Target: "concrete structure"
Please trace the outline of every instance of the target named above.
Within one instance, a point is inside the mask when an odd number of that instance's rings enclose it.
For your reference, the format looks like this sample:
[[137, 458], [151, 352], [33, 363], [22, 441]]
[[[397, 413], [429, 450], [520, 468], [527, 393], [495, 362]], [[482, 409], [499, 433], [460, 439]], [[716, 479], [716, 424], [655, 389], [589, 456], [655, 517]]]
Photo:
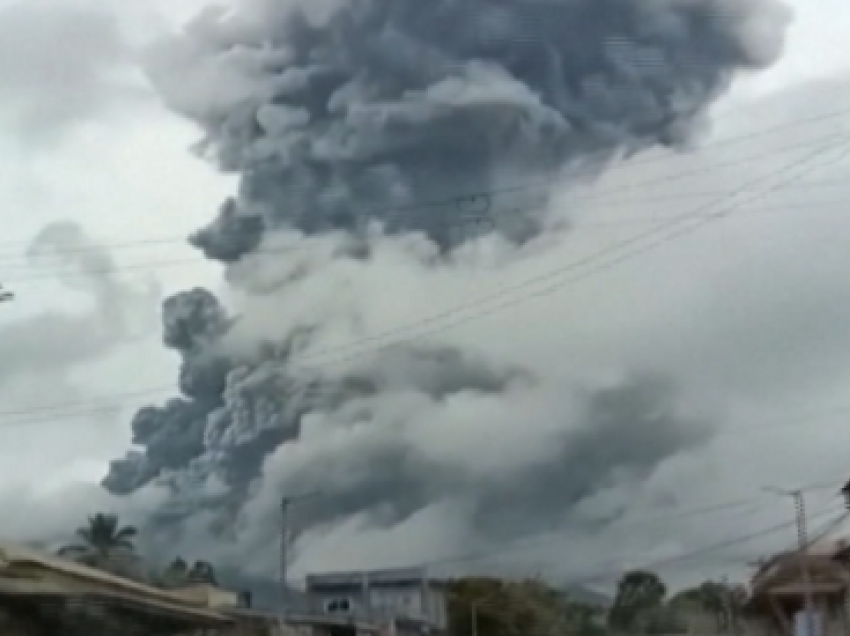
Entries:
[[395, 633], [411, 633], [422, 634], [445, 631], [447, 624], [447, 607], [444, 582], [429, 579], [425, 570], [421, 568], [406, 568], [369, 571], [330, 573], [307, 576], [306, 584], [307, 595], [313, 605], [312, 610], [326, 615], [349, 617], [387, 626]]
[[228, 590], [212, 585], [204, 583], [198, 583], [168, 590], [171, 595], [177, 599], [190, 605], [200, 606], [215, 609], [235, 608], [240, 606], [241, 602], [239, 593]]

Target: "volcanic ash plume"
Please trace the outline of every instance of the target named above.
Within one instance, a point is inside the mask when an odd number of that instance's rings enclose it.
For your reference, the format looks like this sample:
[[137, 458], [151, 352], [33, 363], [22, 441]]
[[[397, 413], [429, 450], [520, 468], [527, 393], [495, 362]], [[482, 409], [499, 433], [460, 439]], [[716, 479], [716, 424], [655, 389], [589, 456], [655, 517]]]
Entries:
[[[682, 147], [703, 123], [706, 109], [738, 73], [770, 65], [781, 49], [785, 13], [770, 0], [361, 0], [294, 3], [288, 0], [244, 0], [234, 12], [209, 11], [151, 53], [149, 76], [170, 107], [199, 125], [205, 134], [196, 151], [242, 177], [238, 194], [190, 241], [208, 257], [228, 264], [233, 294], [251, 300], [234, 312], [204, 289], [177, 294], [164, 305], [165, 341], [181, 358], [180, 397], [140, 411], [132, 423], [135, 451], [114, 463], [104, 485], [125, 495], [152, 484], [171, 489], [174, 504], [153, 524], [164, 532], [200, 524], [231, 540], [235, 553], [256, 555], [276, 531], [275, 512], [282, 492], [322, 491], [303, 515], [306, 528], [328, 533], [341, 526], [397, 529], [437, 510], [450, 508], [459, 546], [482, 537], [494, 541], [558, 527], [576, 504], [607, 486], [639, 483], [664, 459], [704, 440], [704, 430], [689, 424], [672, 387], [654, 377], [628, 375], [616, 386], [562, 385], [542, 368], [518, 368], [430, 340], [374, 351], [357, 362], [311, 372], [297, 362], [334, 317], [320, 315], [256, 336], [253, 308], [310, 303], [297, 284], [343, 262], [366, 268], [383, 266], [373, 253], [376, 241], [406, 246], [415, 232], [434, 246], [428, 257], [410, 256], [423, 268], [441, 268], [464, 239], [451, 230], [464, 214], [490, 215], [492, 230], [509, 242], [523, 243], [543, 232], [540, 198], [520, 215], [493, 196], [485, 204], [422, 205], [534, 179], [553, 181], [570, 168], [592, 175], [609, 164], [655, 146]], [[259, 267], [245, 266], [258, 256], [294, 273], [270, 282]], [[339, 248], [292, 265], [292, 259], [331, 237]], [[292, 250], [269, 250], [280, 236], [297, 237]], [[485, 441], [496, 449], [481, 453]]]

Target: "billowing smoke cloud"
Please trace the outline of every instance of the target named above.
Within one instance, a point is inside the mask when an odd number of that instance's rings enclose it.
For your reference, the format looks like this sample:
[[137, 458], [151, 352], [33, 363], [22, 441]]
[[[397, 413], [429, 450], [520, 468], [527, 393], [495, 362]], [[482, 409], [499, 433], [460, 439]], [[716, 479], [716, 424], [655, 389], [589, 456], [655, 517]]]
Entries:
[[[465, 237], [454, 230], [465, 215], [487, 216], [504, 253], [540, 235], [545, 205], [541, 198], [505, 205], [501, 196], [445, 205], [420, 205], [534, 179], [553, 180], [575, 166], [592, 175], [612, 162], [653, 147], [684, 147], [701, 128], [708, 107], [739, 72], [769, 66], [781, 49], [784, 14], [772, 1], [516, 0], [356, 0], [306, 3], [254, 0], [231, 12], [209, 12], [153, 52], [149, 74], [170, 107], [197, 123], [206, 135], [197, 150], [242, 177], [239, 195], [224, 204], [217, 218], [190, 239], [206, 256], [229, 265], [233, 309], [201, 288], [176, 295], [164, 305], [165, 344], [180, 354], [180, 398], [139, 411], [132, 424], [135, 451], [114, 463], [103, 484], [114, 493], [128, 494], [154, 483], [170, 491], [173, 500], [151, 524], [170, 538], [213, 531], [221, 558], [261, 572], [274, 566], [266, 550], [276, 532], [279, 498], [286, 493], [319, 492], [301, 516], [304, 547], [341, 529], [391, 531], [437, 515], [445, 532], [435, 550], [488, 545], [557, 528], [574, 520], [578, 504], [615, 485], [627, 491], [649, 477], [662, 461], [703, 442], [708, 433], [694, 408], [675, 386], [641, 369], [627, 370], [611, 380], [577, 368], [567, 377], [501, 363], [482, 353], [421, 339], [329, 365], [302, 364], [332, 335], [364, 336], [354, 273], [382, 267], [391, 279], [397, 259], [451, 279]], [[337, 285], [336, 304], [320, 305], [312, 280]]]

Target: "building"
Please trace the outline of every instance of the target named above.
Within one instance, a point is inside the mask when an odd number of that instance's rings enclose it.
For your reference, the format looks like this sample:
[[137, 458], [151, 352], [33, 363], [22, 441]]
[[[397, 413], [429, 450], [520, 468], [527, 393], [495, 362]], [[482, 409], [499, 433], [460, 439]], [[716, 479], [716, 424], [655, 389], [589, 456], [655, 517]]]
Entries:
[[744, 608], [745, 631], [754, 636], [793, 636], [802, 632], [808, 633], [805, 609], [805, 589], [802, 572], [807, 571], [815, 610], [814, 624], [816, 636], [843, 636], [850, 632], [847, 609], [850, 598], [850, 572], [848, 560], [848, 545], [846, 541], [820, 543], [813, 546], [804, 554], [794, 551], [778, 554], [761, 563], [751, 581], [750, 594]]
[[445, 631], [447, 626], [446, 583], [428, 577], [425, 568], [404, 568], [367, 571], [318, 574], [307, 576], [306, 591], [314, 612], [359, 620], [386, 626], [393, 634], [426, 634]]
[[132, 581], [66, 560], [16, 546], [0, 545], [0, 633], [12, 636], [39, 636], [59, 633], [69, 636], [92, 634], [119, 635], [131, 633], [184, 634], [203, 631], [227, 633], [234, 625], [234, 620], [211, 609], [204, 603], [191, 603], [179, 595]]

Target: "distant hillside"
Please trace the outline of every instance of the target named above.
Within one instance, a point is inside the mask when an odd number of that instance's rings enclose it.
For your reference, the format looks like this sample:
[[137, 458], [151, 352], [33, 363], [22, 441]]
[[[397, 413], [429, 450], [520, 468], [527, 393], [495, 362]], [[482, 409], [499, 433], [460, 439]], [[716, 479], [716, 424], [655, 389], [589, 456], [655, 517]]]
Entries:
[[602, 607], [610, 607], [613, 601], [611, 597], [601, 592], [596, 591], [580, 585], [566, 584], [560, 588], [571, 600], [590, 605]]

